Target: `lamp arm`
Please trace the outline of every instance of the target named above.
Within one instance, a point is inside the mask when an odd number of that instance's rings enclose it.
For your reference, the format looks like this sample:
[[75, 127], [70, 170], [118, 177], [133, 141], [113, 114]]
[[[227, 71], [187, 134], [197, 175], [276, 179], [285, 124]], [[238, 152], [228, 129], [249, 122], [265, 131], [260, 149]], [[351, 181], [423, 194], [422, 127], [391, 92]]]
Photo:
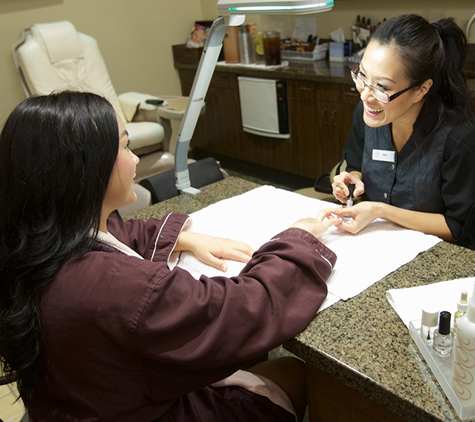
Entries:
[[[209, 85], [222, 47], [224, 36], [229, 25], [236, 26], [244, 23], [245, 15], [235, 15], [224, 18], [224, 17], [217, 18], [213, 23], [208, 34], [191, 90], [189, 98], [179, 130], [175, 151], [175, 181], [177, 190], [184, 191], [191, 186], [187, 161], [189, 145], [194, 132]], [[196, 189], [189, 189], [192, 193]]]

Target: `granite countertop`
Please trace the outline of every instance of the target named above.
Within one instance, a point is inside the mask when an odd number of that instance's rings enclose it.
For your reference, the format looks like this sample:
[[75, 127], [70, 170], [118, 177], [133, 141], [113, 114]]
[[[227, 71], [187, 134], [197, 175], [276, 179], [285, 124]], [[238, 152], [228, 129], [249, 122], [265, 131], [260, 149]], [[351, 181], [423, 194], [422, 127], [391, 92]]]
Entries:
[[475, 252], [446, 242], [441, 242], [377, 283], [357, 296], [347, 301], [341, 301], [318, 314], [305, 331], [284, 346], [290, 351], [351, 387], [398, 414], [408, 421], [460, 421], [436, 379], [420, 354], [406, 327], [386, 298], [386, 290], [394, 288], [405, 288], [465, 277], [473, 277], [475, 273]]
[[[218, 62], [214, 71], [229, 73], [238, 73], [243, 76], [267, 78], [310, 80], [318, 82], [339, 83], [354, 85], [350, 73], [351, 65], [347, 63], [331, 62], [326, 60], [322, 60], [311, 62], [287, 61], [284, 59], [282, 66], [267, 67], [262, 65], [254, 65], [228, 64], [224, 62]], [[175, 67], [179, 69], [184, 69], [197, 70], [197, 64], [175, 63]]]
[[[409, 287], [475, 275], [475, 252], [446, 242], [441, 242], [349, 301], [341, 301], [318, 314], [306, 329], [292, 340], [285, 344], [285, 348], [344, 383], [398, 414], [408, 421], [460, 421], [455, 412], [429, 368], [420, 354], [407, 329], [387, 300], [386, 293], [387, 289]], [[260, 185], [231, 177], [202, 188], [199, 196], [183, 195], [152, 206], [127, 216], [137, 218], [161, 217], [170, 212], [191, 213], [220, 200], [241, 194]], [[355, 273], [364, 270], [355, 268]]]

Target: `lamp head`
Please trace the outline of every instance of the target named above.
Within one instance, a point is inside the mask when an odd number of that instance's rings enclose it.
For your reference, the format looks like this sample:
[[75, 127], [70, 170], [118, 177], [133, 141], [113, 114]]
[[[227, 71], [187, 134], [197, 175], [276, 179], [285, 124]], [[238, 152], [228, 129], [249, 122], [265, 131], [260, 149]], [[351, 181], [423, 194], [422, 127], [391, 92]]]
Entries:
[[252, 14], [306, 14], [323, 12], [331, 10], [334, 4], [334, 0], [247, 0], [219, 0], [217, 5], [219, 15], [223, 16], [227, 16], [235, 14], [243, 15]]

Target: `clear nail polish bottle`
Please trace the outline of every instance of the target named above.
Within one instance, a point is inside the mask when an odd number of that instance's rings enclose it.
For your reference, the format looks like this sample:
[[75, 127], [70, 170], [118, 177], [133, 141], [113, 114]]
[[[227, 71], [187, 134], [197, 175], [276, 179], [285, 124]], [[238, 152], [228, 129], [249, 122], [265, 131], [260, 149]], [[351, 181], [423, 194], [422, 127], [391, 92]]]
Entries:
[[439, 318], [439, 324], [438, 328], [434, 333], [433, 345], [432, 346], [436, 353], [440, 356], [444, 357], [449, 356], [452, 351], [454, 342], [453, 335], [451, 328], [451, 313], [447, 311], [441, 311]]

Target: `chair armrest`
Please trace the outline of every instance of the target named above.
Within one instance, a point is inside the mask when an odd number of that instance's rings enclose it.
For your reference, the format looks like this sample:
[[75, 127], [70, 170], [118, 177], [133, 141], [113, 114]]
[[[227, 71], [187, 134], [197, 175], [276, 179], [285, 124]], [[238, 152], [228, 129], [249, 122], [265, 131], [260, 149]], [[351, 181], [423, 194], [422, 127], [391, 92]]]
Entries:
[[132, 122], [138, 110], [143, 110], [152, 111], [157, 109], [157, 105], [149, 104], [146, 103], [146, 100], [160, 100], [160, 98], [152, 95], [135, 92], [128, 92], [119, 95], [118, 97], [120, 103], [128, 122]]

